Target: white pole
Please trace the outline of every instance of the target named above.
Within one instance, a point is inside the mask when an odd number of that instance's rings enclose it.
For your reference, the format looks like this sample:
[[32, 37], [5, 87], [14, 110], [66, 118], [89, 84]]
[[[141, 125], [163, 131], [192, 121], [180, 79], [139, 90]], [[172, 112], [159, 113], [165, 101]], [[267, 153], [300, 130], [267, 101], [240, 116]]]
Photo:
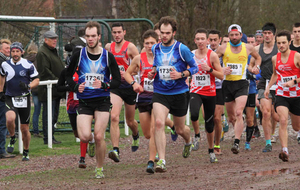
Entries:
[[47, 84], [47, 104], [48, 120], [48, 147], [51, 148], [52, 148], [52, 84]]
[[23, 147], [22, 134], [20, 124], [21, 126], [20, 122], [20, 118], [19, 115], [17, 115], [18, 119], [18, 131], [19, 145], [19, 151], [21, 155], [23, 152]]
[[59, 80], [50, 80], [46, 81], [41, 81], [40, 80], [39, 85], [47, 85], [47, 102], [48, 122], [48, 147], [51, 148], [52, 148], [52, 84], [57, 84], [57, 81]]

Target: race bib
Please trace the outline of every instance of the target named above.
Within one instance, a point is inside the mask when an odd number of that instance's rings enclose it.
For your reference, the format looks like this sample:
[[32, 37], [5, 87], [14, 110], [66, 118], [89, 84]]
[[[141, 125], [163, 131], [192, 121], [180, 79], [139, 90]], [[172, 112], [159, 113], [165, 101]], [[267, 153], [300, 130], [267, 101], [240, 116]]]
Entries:
[[17, 108], [27, 108], [27, 98], [26, 96], [24, 97], [12, 97], [12, 102], [14, 107]]
[[151, 80], [147, 78], [144, 78], [144, 90], [146, 91], [153, 92], [153, 83], [154, 79]]
[[159, 75], [160, 79], [165, 80], [171, 80], [170, 75], [170, 74], [172, 67], [175, 71], [175, 67], [173, 66], [160, 66], [159, 69]]
[[209, 86], [211, 85], [210, 76], [209, 74], [204, 74], [200, 75], [193, 75], [193, 79], [195, 86], [199, 87], [200, 86]]
[[242, 75], [242, 68], [243, 68], [242, 64], [231, 63], [227, 63], [227, 65], [229, 68], [230, 66], [231, 72], [232, 70], [231, 75]]
[[126, 72], [125, 71], [125, 69], [123, 65], [118, 65], [120, 71]]
[[297, 77], [295, 74], [294, 76], [290, 76], [284, 77], [281, 78], [282, 83], [285, 83], [291, 80], [297, 79]]
[[[273, 84], [270, 89], [271, 90], [276, 90], [277, 89], [277, 85], [275, 84]], [[268, 85], [270, 80], [267, 79], [266, 82], [266, 89]]]
[[86, 82], [85, 86], [88, 87], [92, 87], [93, 83], [95, 79], [96, 78], [101, 81], [103, 82], [104, 80], [104, 75], [102, 74], [90, 73], [86, 73], [85, 76], [85, 82]]

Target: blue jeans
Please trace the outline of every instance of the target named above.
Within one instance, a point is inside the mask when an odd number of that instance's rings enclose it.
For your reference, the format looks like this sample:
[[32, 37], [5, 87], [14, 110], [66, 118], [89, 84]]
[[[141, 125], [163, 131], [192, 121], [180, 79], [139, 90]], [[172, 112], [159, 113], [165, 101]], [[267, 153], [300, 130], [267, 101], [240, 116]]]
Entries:
[[32, 123], [33, 121], [33, 133], [35, 134], [39, 134], [39, 117], [41, 109], [41, 103], [38, 98], [38, 95], [36, 94], [32, 94], [32, 98], [34, 105], [34, 109], [33, 118]]
[[[43, 111], [42, 118], [43, 128], [44, 142], [48, 142], [48, 117], [47, 102], [42, 102], [43, 107]], [[54, 129], [54, 124], [57, 123], [58, 119], [60, 103], [60, 99], [55, 99], [53, 100], [52, 101], [52, 134], [53, 136], [55, 127]], [[54, 135], [52, 138], [54, 139]]]
[[6, 112], [5, 103], [1, 101], [0, 102], [0, 154], [2, 154], [6, 153], [5, 149], [6, 137], [7, 132], [6, 123], [6, 118], [5, 114]]

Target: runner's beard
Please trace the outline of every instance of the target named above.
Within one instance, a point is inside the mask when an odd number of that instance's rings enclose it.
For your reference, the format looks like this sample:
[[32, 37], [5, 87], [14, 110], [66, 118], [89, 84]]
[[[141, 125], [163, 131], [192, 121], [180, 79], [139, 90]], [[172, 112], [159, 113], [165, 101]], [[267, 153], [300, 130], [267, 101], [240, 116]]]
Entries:
[[87, 45], [90, 49], [93, 49], [97, 47], [99, 43], [98, 40], [95, 45], [96, 46], [89, 46], [88, 42]]
[[13, 56], [13, 59], [16, 64], [20, 59], [20, 57], [18, 56]]
[[123, 38], [118, 41], [115, 41], [115, 43], [120, 44], [123, 40]]
[[235, 45], [239, 44], [241, 40], [236, 41], [238, 42], [232, 42], [234, 41], [230, 40], [231, 43]]
[[165, 43], [162, 41], [162, 42], [164, 46], [168, 46], [172, 44], [171, 43], [174, 38], [173, 35], [170, 40]]

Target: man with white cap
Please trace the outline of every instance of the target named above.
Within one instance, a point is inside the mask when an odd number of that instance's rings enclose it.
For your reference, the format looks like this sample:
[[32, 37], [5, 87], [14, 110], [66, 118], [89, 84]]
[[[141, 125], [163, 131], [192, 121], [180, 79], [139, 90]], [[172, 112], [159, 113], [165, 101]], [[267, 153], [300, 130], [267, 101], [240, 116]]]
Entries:
[[[48, 31], [44, 33], [44, 43], [38, 51], [36, 58], [40, 81], [51, 80], [58, 80], [61, 73], [65, 66], [63, 62], [58, 55], [56, 47], [58, 35], [52, 31]], [[44, 85], [39, 85], [38, 88], [38, 93], [39, 99], [43, 105], [43, 114], [42, 116], [43, 122], [44, 144], [48, 144], [48, 129], [47, 125], [48, 121], [47, 104], [47, 87]], [[58, 92], [55, 83], [52, 89], [52, 130], [54, 135], [54, 125], [57, 121], [59, 110], [60, 99], [66, 96], [64, 92]], [[56, 140], [53, 135], [53, 144], [58, 144], [62, 142]]]
[[232, 24], [228, 29], [229, 37], [230, 41], [226, 44], [222, 44], [217, 50], [219, 57], [223, 56], [224, 72], [225, 78], [222, 85], [224, 99], [229, 121], [233, 124], [235, 132], [235, 139], [231, 151], [235, 154], [239, 154], [239, 144], [241, 135], [244, 127], [242, 115], [246, 104], [248, 93], [249, 84], [246, 78], [246, 74], [247, 64], [249, 53], [255, 60], [255, 67], [249, 66], [248, 70], [258, 75], [260, 66], [261, 59], [258, 53], [254, 49], [253, 45], [246, 44], [241, 42], [242, 35], [242, 30], [240, 26], [236, 24]]
[[7, 148], [7, 152], [12, 153], [14, 149], [14, 143], [16, 142], [15, 131], [15, 123], [16, 115], [18, 114], [20, 118], [21, 126], [22, 138], [24, 146], [23, 155], [22, 161], [29, 161], [29, 145], [31, 136], [29, 130], [30, 111], [31, 107], [30, 100], [30, 89], [34, 87], [38, 86], [39, 82], [37, 70], [31, 62], [21, 57], [24, 51], [23, 50], [22, 44], [18, 42], [11, 43], [11, 59], [2, 63], [0, 69], [0, 91], [3, 92], [4, 83], [6, 82], [5, 102], [6, 106], [6, 125], [10, 134], [11, 138]]

